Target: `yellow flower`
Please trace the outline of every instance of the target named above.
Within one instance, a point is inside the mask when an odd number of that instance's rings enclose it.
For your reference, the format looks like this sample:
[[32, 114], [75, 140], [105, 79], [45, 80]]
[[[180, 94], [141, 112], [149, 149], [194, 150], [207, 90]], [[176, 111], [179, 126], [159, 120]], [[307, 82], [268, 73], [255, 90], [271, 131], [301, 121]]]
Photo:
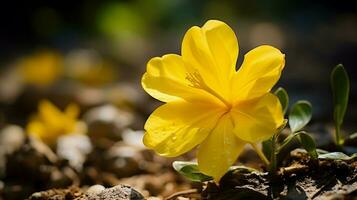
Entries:
[[42, 52], [36, 53], [32, 55], [21, 59], [17, 64], [18, 68], [17, 68], [20, 74], [23, 78], [25, 82], [31, 84], [39, 86], [47, 86], [55, 82], [61, 76], [63, 71], [62, 58], [60, 55], [53, 52], [45, 51], [47, 52]]
[[146, 92], [155, 98], [166, 103], [154, 111], [148, 119], [144, 127], [146, 131], [143, 141], [146, 146], [154, 150], [161, 155], [171, 157], [177, 156], [186, 152], [199, 145], [197, 156], [199, 170], [218, 181], [235, 161], [247, 143], [255, 144], [272, 136], [284, 121], [281, 105], [277, 97], [270, 93], [271, 89], [279, 79], [285, 63], [285, 57], [278, 49], [265, 45], [257, 47], [246, 54], [242, 65], [237, 72], [235, 68], [238, 55], [238, 42], [234, 32], [227, 24], [216, 20], [209, 20], [201, 27], [194, 26], [186, 32], [182, 44], [181, 55], [169, 54], [162, 57], [155, 57], [148, 62], [146, 72], [142, 78], [142, 85]]
[[63, 112], [50, 102], [46, 100], [44, 100], [39, 103], [38, 112], [30, 121], [26, 127], [28, 134], [37, 138], [50, 145], [54, 145], [58, 137], [62, 135], [71, 134], [81, 134], [85, 133], [85, 128], [84, 124], [78, 121], [77, 118], [79, 114], [79, 109], [77, 105], [71, 104], [67, 106], [64, 112]]

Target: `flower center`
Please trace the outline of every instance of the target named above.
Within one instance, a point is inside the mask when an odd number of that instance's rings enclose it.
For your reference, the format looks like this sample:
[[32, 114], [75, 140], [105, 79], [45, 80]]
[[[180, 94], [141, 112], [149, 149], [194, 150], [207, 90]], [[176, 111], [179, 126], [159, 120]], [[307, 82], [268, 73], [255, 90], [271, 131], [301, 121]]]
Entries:
[[228, 101], [215, 91], [206, 84], [201, 75], [198, 71], [196, 71], [192, 73], [187, 73], [186, 80], [187, 80], [191, 83], [190, 84], [189, 86], [195, 88], [203, 90], [207, 92], [217, 98], [221, 101], [227, 106], [227, 107], [229, 111], [232, 107], [231, 103], [228, 102]]

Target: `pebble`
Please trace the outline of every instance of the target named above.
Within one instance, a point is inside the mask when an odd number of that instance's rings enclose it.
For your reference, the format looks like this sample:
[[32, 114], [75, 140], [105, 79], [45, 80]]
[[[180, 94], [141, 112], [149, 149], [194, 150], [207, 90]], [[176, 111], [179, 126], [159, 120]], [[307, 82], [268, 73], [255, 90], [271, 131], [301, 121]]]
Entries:
[[130, 186], [122, 185], [118, 185], [116, 186], [111, 188], [105, 189], [98, 193], [92, 194], [94, 193], [88, 194], [88, 200], [100, 200], [98, 199], [105, 200], [144, 200], [144, 197], [137, 191], [131, 187]]
[[25, 140], [25, 136], [24, 131], [20, 126], [14, 125], [9, 125], [5, 127], [0, 131], [0, 177], [4, 176], [6, 164], [6, 155], [8, 155], [12, 153], [18, 149], [22, 146]]
[[74, 135], [66, 135], [59, 137], [58, 141], [57, 142], [57, 155], [61, 158], [68, 160], [70, 165], [76, 169], [77, 171], [81, 171], [83, 164], [86, 160], [86, 156], [92, 151], [92, 145], [90, 140], [88, 136], [86, 135], [72, 134]]
[[97, 184], [98, 185], [94, 185], [88, 188], [86, 192], [88, 195], [94, 195], [98, 194], [104, 190], [105, 190], [105, 187], [101, 185]]

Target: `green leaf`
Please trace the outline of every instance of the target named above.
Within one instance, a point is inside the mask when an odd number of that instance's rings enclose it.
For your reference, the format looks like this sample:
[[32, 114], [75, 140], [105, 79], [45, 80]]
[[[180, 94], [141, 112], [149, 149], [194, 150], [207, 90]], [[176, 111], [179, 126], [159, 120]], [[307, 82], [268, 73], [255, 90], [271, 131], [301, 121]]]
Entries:
[[280, 147], [278, 150], [279, 153], [287, 144], [288, 144], [293, 140], [291, 139], [297, 138], [303, 147], [309, 154], [313, 159], [317, 159], [318, 158], [318, 154], [316, 148], [316, 144], [312, 137], [304, 131], [300, 131], [290, 135], [286, 138], [285, 138]]
[[288, 120], [286, 119], [284, 119], [283, 124], [279, 127], [277, 128], [277, 132], [270, 138], [269, 139], [262, 142], [262, 150], [264, 154], [268, 159], [269, 161], [274, 162], [275, 162], [275, 159], [272, 157], [275, 157], [276, 143], [277, 143], [276, 138], [278, 138], [281, 132], [286, 126]]
[[351, 159], [357, 158], [357, 154], [356, 153], [350, 156], [347, 155], [341, 152], [330, 152], [332, 153], [321, 154], [317, 157], [320, 159], [333, 160], [353, 160]]
[[350, 141], [351, 140], [357, 139], [357, 132], [354, 133], [349, 136]]
[[340, 64], [335, 67], [331, 73], [331, 84], [333, 96], [334, 106], [334, 119], [338, 126], [342, 125], [345, 114], [347, 107], [349, 95], [350, 88], [350, 84], [348, 75], [342, 64]]
[[316, 150], [316, 144], [312, 137], [308, 134], [303, 132], [299, 134], [300, 143], [313, 159], [317, 159], [318, 158], [318, 154]]
[[174, 161], [173, 164], [172, 163], [174, 169], [182, 175], [189, 179], [190, 180], [196, 182], [202, 182], [212, 180], [213, 178], [209, 176], [204, 174], [199, 171], [197, 163], [193, 162], [179, 161]]
[[273, 93], [279, 98], [279, 100], [282, 106], [283, 112], [285, 114], [288, 108], [289, 104], [289, 98], [288, 94], [284, 88], [280, 87]]
[[289, 115], [289, 124], [290, 128], [293, 133], [298, 131], [305, 127], [311, 119], [312, 115], [312, 108], [311, 104], [307, 101], [297, 101], [293, 106]]

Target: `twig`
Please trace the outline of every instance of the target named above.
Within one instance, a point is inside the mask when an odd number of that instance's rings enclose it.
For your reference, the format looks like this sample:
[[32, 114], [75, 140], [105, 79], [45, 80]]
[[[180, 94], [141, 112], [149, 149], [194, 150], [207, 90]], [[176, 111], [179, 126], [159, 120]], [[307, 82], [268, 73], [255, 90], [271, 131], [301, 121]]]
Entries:
[[288, 175], [296, 173], [303, 172], [307, 171], [309, 168], [308, 166], [299, 164], [294, 164], [294, 165], [287, 167], [280, 168], [280, 174], [284, 175]]

